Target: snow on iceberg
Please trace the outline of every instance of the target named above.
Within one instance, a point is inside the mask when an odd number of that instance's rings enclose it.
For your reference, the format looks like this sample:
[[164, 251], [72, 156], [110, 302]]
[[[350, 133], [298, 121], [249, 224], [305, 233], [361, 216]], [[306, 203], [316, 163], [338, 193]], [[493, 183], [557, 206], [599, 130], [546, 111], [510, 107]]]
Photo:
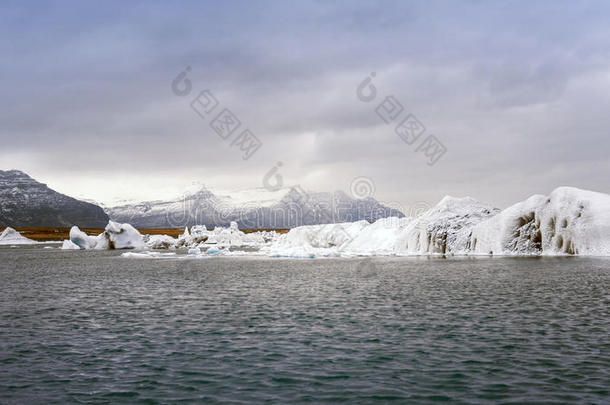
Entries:
[[497, 214], [501, 210], [479, 202], [471, 197], [458, 198], [446, 196], [435, 206], [421, 214], [403, 228], [397, 238], [394, 253], [401, 255], [452, 254], [467, 254], [470, 250], [471, 233], [473, 226], [486, 219]]
[[558, 187], [549, 196], [535, 195], [506, 209], [499, 214], [475, 226], [472, 235], [472, 253], [477, 254], [514, 255], [563, 254], [590, 255], [610, 255], [610, 195], [568, 187]]
[[203, 244], [214, 244], [218, 246], [241, 246], [248, 245], [250, 241], [246, 234], [238, 229], [236, 222], [231, 222], [229, 228], [221, 227], [216, 227], [213, 231], [209, 233], [208, 239]]
[[[72, 243], [82, 249], [146, 249], [147, 247], [141, 234], [134, 227], [129, 224], [120, 224], [109, 220], [104, 232], [96, 236], [88, 235], [76, 226], [72, 227], [69, 234]], [[71, 245], [63, 244], [67, 247]]]
[[469, 254], [472, 229], [475, 224], [498, 213], [499, 209], [480, 203], [470, 197], [458, 198], [446, 196], [434, 207], [415, 218], [397, 218], [393, 217], [380, 219], [371, 225], [365, 221], [351, 223], [304, 226], [292, 229], [267, 250], [271, 256], [289, 257], [398, 255], [461, 254]]
[[178, 239], [172, 237], [168, 235], [143, 235], [146, 246], [151, 249], [173, 249], [177, 246]]
[[299, 258], [321, 256], [329, 256], [350, 255], [346, 248], [349, 244], [358, 234], [363, 229], [370, 225], [366, 220], [354, 222], [333, 224], [315, 225], [307, 225], [294, 228], [290, 230], [287, 234], [281, 235], [264, 250], [269, 256], [276, 257], [295, 257]]
[[106, 227], [104, 232], [96, 236], [88, 235], [75, 226], [70, 229], [70, 241], [64, 241], [63, 249], [73, 249], [77, 247], [81, 249], [136, 249], [140, 250], [151, 249], [173, 249], [180, 248], [193, 249], [244, 247], [258, 248], [276, 239], [278, 235], [276, 232], [255, 232], [247, 234], [239, 230], [236, 223], [232, 222], [229, 227], [217, 227], [212, 230], [208, 230], [202, 225], [193, 226], [189, 231], [188, 227], [177, 239], [167, 235], [143, 235], [130, 224], [121, 224], [110, 221]]
[[34, 244], [38, 243], [38, 242], [22, 236], [19, 232], [14, 229], [8, 226], [0, 235], [0, 245], [7, 245], [30, 244]]
[[397, 218], [399, 217], [389, 217], [380, 219], [362, 229], [347, 245], [344, 250], [353, 255], [369, 256], [374, 255], [391, 255], [395, 253], [395, 248], [398, 237], [406, 226], [414, 220], [410, 217]]
[[110, 244], [110, 249], [144, 249], [147, 247], [142, 236], [138, 230], [129, 224], [121, 224], [111, 221], [110, 220], [105, 229], [105, 233], [107, 234]]
[[186, 227], [183, 234], [179, 236], [175, 243], [175, 247], [194, 248], [203, 248], [212, 246], [221, 247], [259, 247], [276, 238], [277, 232], [259, 232], [245, 233], [239, 230], [236, 222], [231, 222], [229, 227], [216, 227], [212, 230], [208, 230], [204, 225], [198, 225], [191, 227], [190, 231]]

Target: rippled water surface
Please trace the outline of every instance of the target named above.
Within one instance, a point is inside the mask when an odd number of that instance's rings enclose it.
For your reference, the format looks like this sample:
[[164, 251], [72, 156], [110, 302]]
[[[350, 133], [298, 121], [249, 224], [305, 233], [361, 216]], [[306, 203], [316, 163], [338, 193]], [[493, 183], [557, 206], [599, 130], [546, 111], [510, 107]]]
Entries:
[[118, 252], [68, 252], [37, 247], [0, 248], [0, 403], [263, 403], [423, 403], [444, 401], [454, 403], [609, 403], [610, 397], [610, 260], [591, 258], [409, 258], [288, 260], [260, 258], [214, 258], [206, 260], [144, 260], [120, 258]]

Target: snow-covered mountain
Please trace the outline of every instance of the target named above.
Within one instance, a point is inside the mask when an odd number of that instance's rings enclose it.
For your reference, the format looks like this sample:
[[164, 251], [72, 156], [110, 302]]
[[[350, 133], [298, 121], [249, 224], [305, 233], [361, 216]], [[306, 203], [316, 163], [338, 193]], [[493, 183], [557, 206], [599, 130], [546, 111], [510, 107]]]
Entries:
[[230, 195], [216, 194], [205, 188], [172, 201], [152, 201], [106, 208], [106, 212], [113, 221], [132, 224], [138, 228], [171, 228], [198, 225], [215, 226], [225, 226], [235, 220], [241, 229], [264, 228], [291, 228], [296, 226], [366, 220], [370, 222], [389, 216], [400, 217], [404, 216], [402, 212], [383, 205], [372, 198], [359, 199], [353, 198], [341, 191], [330, 193], [306, 191], [300, 187], [285, 188], [275, 191], [270, 191], [263, 188], [230, 193]]
[[104, 227], [108, 221], [108, 217], [100, 206], [77, 200], [73, 198], [59, 193], [36, 181], [22, 171], [15, 170], [0, 171], [0, 226], [42, 226], [57, 227], [77, 225], [84, 227]]

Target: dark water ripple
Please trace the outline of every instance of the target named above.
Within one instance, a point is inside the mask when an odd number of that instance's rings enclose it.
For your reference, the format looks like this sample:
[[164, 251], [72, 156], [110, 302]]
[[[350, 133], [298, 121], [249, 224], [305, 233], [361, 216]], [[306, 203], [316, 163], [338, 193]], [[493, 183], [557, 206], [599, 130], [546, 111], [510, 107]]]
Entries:
[[436, 403], [610, 403], [610, 259], [582, 258], [295, 260], [251, 258], [219, 258], [195, 261], [122, 259], [114, 252], [64, 252], [37, 248], [0, 249], [0, 403]]

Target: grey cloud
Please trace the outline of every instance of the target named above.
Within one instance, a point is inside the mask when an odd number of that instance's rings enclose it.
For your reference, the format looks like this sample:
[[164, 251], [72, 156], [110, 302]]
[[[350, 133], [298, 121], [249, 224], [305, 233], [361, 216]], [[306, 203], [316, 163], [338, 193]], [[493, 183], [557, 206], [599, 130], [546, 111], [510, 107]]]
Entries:
[[[216, 4], [147, 2], [121, 6], [52, 2], [42, 8], [15, 3], [2, 6], [0, 83], [4, 89], [0, 102], [0, 161], [23, 155], [19, 169], [64, 173], [77, 166], [81, 176], [96, 177], [129, 173], [142, 178], [171, 175], [181, 182], [204, 179], [228, 182], [222, 186], [259, 186], [260, 178], [276, 161], [283, 161], [285, 179], [314, 189], [346, 188], [351, 178], [362, 175], [375, 179], [379, 199], [409, 202], [439, 200], [444, 194], [469, 195], [503, 206], [522, 197], [524, 191], [544, 192], [564, 183], [608, 192], [607, 136], [608, 80], [604, 73], [610, 60], [606, 20], [609, 12], [606, 3], [452, 2], [310, 2], [288, 3], [277, 1], [256, 5], [246, 2]], [[263, 148], [249, 161], [244, 161], [189, 108], [189, 99], [207, 87], [263, 141]], [[437, 166], [431, 167], [374, 114], [374, 106], [391, 93], [450, 149]], [[368, 105], [354, 96], [359, 81], [373, 71], [380, 98]], [[170, 92], [170, 81], [188, 64], [194, 93], [183, 99]]]

